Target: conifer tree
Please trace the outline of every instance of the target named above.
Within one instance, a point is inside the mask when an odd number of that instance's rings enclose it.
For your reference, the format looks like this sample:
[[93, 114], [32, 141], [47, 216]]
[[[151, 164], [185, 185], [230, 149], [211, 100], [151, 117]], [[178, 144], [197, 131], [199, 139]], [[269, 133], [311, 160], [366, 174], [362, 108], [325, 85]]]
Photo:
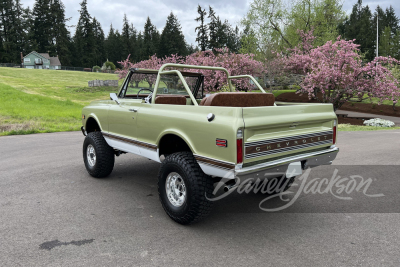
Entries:
[[51, 37], [52, 39], [52, 50], [49, 56], [58, 56], [62, 65], [71, 66], [71, 54], [69, 50], [71, 39], [70, 34], [67, 28], [66, 24], [70, 19], [65, 17], [65, 7], [61, 0], [53, 0], [50, 7], [53, 24], [52, 25]]
[[83, 0], [80, 4], [81, 5], [80, 14], [79, 20], [77, 25], [75, 34], [74, 39], [76, 50], [74, 56], [78, 58], [78, 61], [82, 67], [93, 67], [95, 64], [94, 58], [95, 48], [95, 42], [94, 38], [93, 29], [92, 19], [87, 9], [87, 0]]
[[35, 0], [35, 2], [32, 14], [34, 19], [32, 29], [32, 34], [31, 36], [36, 47], [33, 48], [39, 53], [43, 53], [47, 52], [51, 45], [51, 40], [52, 22], [51, 20], [52, 18], [50, 10], [50, 0]]
[[106, 60], [105, 51], [105, 36], [103, 30], [102, 30], [100, 22], [94, 17], [92, 22], [93, 26], [93, 30], [94, 38], [95, 42], [93, 43], [95, 44], [94, 49], [94, 59], [95, 63], [94, 64], [98, 66], [101, 66], [104, 61]]
[[181, 26], [176, 16], [171, 12], [167, 19], [166, 24], [162, 32], [161, 37], [159, 49], [158, 56], [162, 58], [162, 57], [169, 56], [173, 54], [177, 54], [184, 57], [187, 53], [187, 49], [186, 44], [183, 33], [182, 34]]
[[199, 15], [200, 16], [195, 19], [197, 22], [201, 22], [199, 26], [195, 28], [195, 32], [197, 32], [196, 42], [198, 43], [202, 51], [205, 51], [208, 47], [209, 43], [208, 36], [208, 26], [205, 22], [205, 20], [207, 13], [204, 8], [203, 10], [200, 5], [198, 5], [198, 9], [197, 11]]

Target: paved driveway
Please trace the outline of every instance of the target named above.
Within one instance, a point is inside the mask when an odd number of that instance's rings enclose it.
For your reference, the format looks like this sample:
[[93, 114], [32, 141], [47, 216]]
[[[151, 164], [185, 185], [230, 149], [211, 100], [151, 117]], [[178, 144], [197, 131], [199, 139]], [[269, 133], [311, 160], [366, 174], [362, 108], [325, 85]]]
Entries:
[[[200, 266], [399, 266], [400, 228], [399, 202], [400, 130], [367, 132], [339, 132], [339, 145], [341, 150], [334, 166], [317, 168], [312, 171], [313, 176], [329, 175], [336, 167], [342, 176], [356, 174], [372, 178], [373, 183], [366, 194], [385, 195], [373, 198], [359, 192], [351, 195], [352, 200], [342, 200], [330, 194], [302, 194], [292, 206], [279, 212], [267, 212], [259, 210], [259, 203], [266, 197], [259, 194], [241, 195], [237, 193], [215, 203], [213, 211], [203, 222], [190, 226], [181, 226], [169, 219], [159, 203], [156, 186], [159, 164], [133, 155], [124, 155], [117, 158], [114, 172], [109, 178], [100, 180], [92, 178], [88, 175], [83, 165], [81, 148], [83, 137], [79, 132], [0, 137], [0, 261], [2, 266]], [[272, 200], [272, 205], [283, 205], [279, 200]], [[300, 183], [292, 188], [300, 188]]]

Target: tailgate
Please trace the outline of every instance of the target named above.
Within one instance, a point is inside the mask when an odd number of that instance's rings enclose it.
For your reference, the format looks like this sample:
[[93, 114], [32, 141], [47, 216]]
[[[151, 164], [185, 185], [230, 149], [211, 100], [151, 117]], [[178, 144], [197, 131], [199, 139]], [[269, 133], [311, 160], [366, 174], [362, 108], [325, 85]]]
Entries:
[[244, 132], [244, 167], [264, 162], [307, 152], [328, 149], [333, 143], [333, 121], [338, 118], [334, 112], [331, 104], [304, 104], [294, 105], [289, 105], [262, 107], [253, 107], [243, 108]]

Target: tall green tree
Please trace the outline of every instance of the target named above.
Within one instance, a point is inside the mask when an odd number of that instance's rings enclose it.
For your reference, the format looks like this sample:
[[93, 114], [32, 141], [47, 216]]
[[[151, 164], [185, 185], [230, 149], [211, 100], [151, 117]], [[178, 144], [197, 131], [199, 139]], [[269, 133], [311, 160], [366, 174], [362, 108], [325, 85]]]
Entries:
[[138, 50], [137, 35], [137, 31], [131, 22], [131, 24], [129, 27], [129, 40], [131, 48], [130, 55], [131, 53], [131, 58], [130, 56], [131, 61], [136, 62], [137, 56], [140, 55], [140, 54]]
[[109, 32], [107, 38], [105, 42], [106, 55], [107, 59], [108, 60], [114, 63], [115, 62], [116, 63], [119, 59], [120, 61], [119, 57], [120, 43], [120, 35], [117, 30], [116, 32], [114, 29], [111, 23]]
[[394, 47], [395, 47], [393, 42], [394, 40], [392, 36], [392, 32], [390, 27], [388, 26], [386, 26], [383, 32], [380, 37], [379, 44], [379, 48], [378, 53], [379, 51], [379, 56], [383, 56], [385, 57], [389, 56], [393, 56], [394, 52]]
[[173, 54], [177, 54], [181, 56], [187, 56], [187, 48], [183, 33], [182, 34], [181, 26], [176, 16], [171, 12], [167, 19], [166, 24], [162, 32], [160, 42], [158, 56], [161, 57], [169, 56]]
[[94, 61], [95, 61], [94, 65], [101, 66], [102, 66], [102, 63], [106, 60], [105, 47], [105, 36], [103, 30], [99, 21], [94, 17], [92, 22], [93, 26], [94, 42]]
[[157, 53], [160, 41], [160, 35], [158, 31], [155, 26], [156, 25], [153, 25], [149, 17], [148, 16], [145, 24], [144, 27], [143, 37], [142, 60], [147, 59], [151, 56]]
[[93, 67], [95, 64], [94, 56], [95, 52], [95, 41], [94, 37], [92, 19], [87, 9], [87, 0], [84, 0], [80, 3], [81, 7], [80, 11], [80, 15], [76, 29], [74, 40], [76, 49], [75, 52], [77, 54], [73, 55], [77, 58], [77, 63], [84, 67]]
[[376, 47], [375, 40], [375, 36], [371, 33], [376, 32], [373, 28], [372, 14], [370, 10], [368, 5], [363, 7], [362, 0], [358, 0], [358, 1], [353, 7], [352, 12], [349, 18], [344, 22], [344, 26], [341, 27], [343, 36], [349, 40], [356, 39], [355, 43], [359, 44], [361, 52], [365, 55], [365, 60], [371, 61], [375, 56], [375, 51]]
[[52, 56], [58, 56], [62, 65], [70, 66], [72, 62], [71, 61], [72, 56], [70, 50], [69, 51], [71, 41], [71, 37], [66, 24], [70, 19], [65, 17], [65, 7], [61, 0], [52, 0], [50, 8], [53, 23], [52, 25], [51, 32], [52, 50], [50, 54]]
[[225, 23], [226, 46], [230, 49], [229, 50], [235, 53], [238, 53], [241, 47], [240, 42], [239, 28], [236, 26], [234, 30], [227, 20]]
[[143, 33], [140, 30], [137, 36], [136, 43], [135, 56], [134, 61], [137, 62], [141, 61], [142, 59], [142, 52], [144, 45]]
[[31, 36], [36, 47], [34, 49], [40, 53], [44, 53], [52, 49], [52, 44], [51, 40], [52, 40], [51, 34], [52, 30], [52, 25], [53, 23], [50, 8], [50, 0], [36, 0], [34, 5], [32, 14], [34, 18], [32, 29], [32, 34]]
[[208, 36], [208, 26], [205, 22], [206, 17], [207, 15], [207, 13], [204, 8], [203, 10], [200, 5], [198, 5], [198, 9], [197, 11], [199, 15], [200, 16], [195, 19], [198, 22], [200, 22], [200, 25], [195, 28], [195, 32], [197, 32], [196, 42], [198, 43], [202, 51], [205, 51], [208, 47], [209, 43]]
[[123, 27], [121, 33], [121, 38], [122, 44], [121, 42], [122, 54], [124, 55], [125, 59], [133, 50], [132, 44], [130, 40], [131, 40], [131, 32], [129, 22], [127, 18], [126, 14], [124, 14], [123, 23]]
[[219, 35], [220, 22], [211, 6], [209, 6], [209, 11], [208, 16], [209, 20], [210, 20], [208, 24], [209, 34], [208, 47], [211, 49], [220, 48], [219, 39]]

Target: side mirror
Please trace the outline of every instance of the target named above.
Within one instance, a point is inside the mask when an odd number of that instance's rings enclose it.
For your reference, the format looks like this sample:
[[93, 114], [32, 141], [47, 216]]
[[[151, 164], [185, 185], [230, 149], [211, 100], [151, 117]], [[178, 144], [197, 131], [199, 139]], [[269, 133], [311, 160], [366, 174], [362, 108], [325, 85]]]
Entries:
[[110, 99], [114, 101], [119, 105], [120, 103], [116, 94], [114, 93], [110, 93]]

